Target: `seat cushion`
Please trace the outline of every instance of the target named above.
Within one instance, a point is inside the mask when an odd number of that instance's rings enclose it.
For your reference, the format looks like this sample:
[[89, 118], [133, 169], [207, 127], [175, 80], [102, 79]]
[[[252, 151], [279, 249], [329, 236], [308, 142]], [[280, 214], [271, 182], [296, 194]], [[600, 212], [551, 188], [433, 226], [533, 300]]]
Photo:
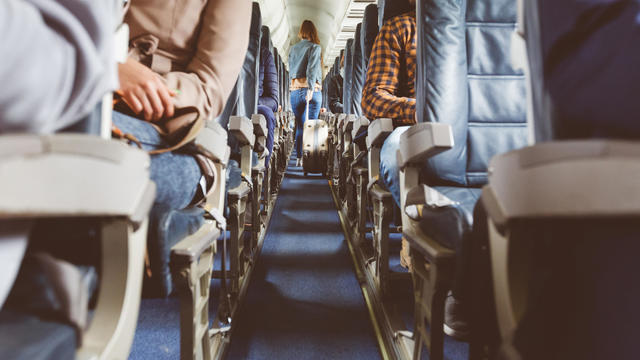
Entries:
[[439, 186], [433, 188], [457, 204], [456, 205], [434, 208], [424, 207], [419, 220], [419, 226], [424, 233], [442, 245], [454, 249], [458, 249], [464, 235], [471, 231], [473, 224], [473, 209], [481, 194], [481, 188], [470, 188]]
[[172, 210], [158, 207], [152, 209], [150, 216], [148, 243], [148, 251], [152, 276], [150, 280], [145, 284], [145, 292], [152, 295], [167, 296], [172, 292], [173, 288], [169, 261], [170, 257], [171, 248], [180, 241], [186, 237], [196, 232], [204, 223], [204, 211], [199, 208], [192, 208], [181, 210]]
[[43, 360], [74, 359], [76, 350], [76, 334], [73, 327], [60, 323], [44, 321], [37, 317], [13, 311], [3, 310], [0, 314], [0, 359], [25, 360]]

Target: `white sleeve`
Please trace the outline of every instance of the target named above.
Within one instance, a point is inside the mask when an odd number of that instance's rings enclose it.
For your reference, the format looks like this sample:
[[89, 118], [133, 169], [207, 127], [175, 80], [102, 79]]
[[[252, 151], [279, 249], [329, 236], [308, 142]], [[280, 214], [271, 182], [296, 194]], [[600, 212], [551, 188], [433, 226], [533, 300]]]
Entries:
[[117, 69], [112, 49], [114, 32], [119, 14], [116, 0], [1, 0], [0, 5], [0, 34], [4, 34], [0, 46], [0, 84], [0, 133], [17, 132], [47, 133], [68, 126], [81, 118], [94, 108], [103, 95], [117, 87]]

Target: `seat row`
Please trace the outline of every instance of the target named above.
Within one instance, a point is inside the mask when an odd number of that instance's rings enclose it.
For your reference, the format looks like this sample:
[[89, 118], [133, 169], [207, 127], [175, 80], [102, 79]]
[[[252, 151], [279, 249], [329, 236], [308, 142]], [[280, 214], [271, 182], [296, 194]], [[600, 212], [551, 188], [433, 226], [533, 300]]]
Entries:
[[[625, 240], [639, 229], [629, 227], [639, 213], [640, 196], [627, 177], [638, 169], [638, 141], [619, 141], [618, 125], [606, 127], [606, 118], [591, 121], [599, 125], [581, 125], [579, 120], [557, 113], [565, 98], [551, 90], [548, 67], [562, 60], [591, 69], [589, 59], [550, 43], [569, 29], [554, 24], [553, 9], [564, 6], [542, 0], [525, 2], [513, 0], [418, 0], [415, 9], [405, 1], [383, 2], [367, 6], [363, 20], [344, 52], [343, 114], [322, 113], [330, 128], [328, 175], [360, 267], [365, 274], [387, 350], [396, 357], [420, 359], [428, 352], [430, 359], [444, 359], [447, 308], [453, 291], [464, 294], [465, 320], [468, 324], [469, 357], [473, 359], [496, 358], [510, 359], [581, 358], [590, 351], [602, 351], [598, 354], [633, 354], [633, 350], [616, 340], [617, 347], [606, 345], [601, 327], [614, 322], [601, 320], [594, 313], [613, 311], [615, 299], [582, 307], [579, 298], [596, 289], [620, 275], [627, 279], [630, 268], [612, 270], [618, 260], [629, 266], [631, 260], [620, 253], [635, 247]], [[393, 119], [369, 119], [363, 117], [360, 105], [372, 38], [391, 15], [415, 10], [417, 30], [416, 125], [396, 127]], [[394, 232], [410, 245], [408, 272], [395, 267], [399, 240]], [[407, 289], [413, 294], [413, 324], [404, 324], [396, 309], [407, 305]], [[604, 174], [612, 171], [624, 174], [613, 190], [611, 180], [591, 180], [587, 174]], [[598, 261], [606, 273], [588, 270], [589, 277], [579, 277], [577, 270]], [[584, 139], [584, 126], [596, 126], [598, 140]], [[595, 253], [605, 245], [618, 255], [604, 260]], [[339, 71], [338, 57], [324, 84]], [[599, 31], [596, 24], [577, 21], [578, 26], [592, 26], [591, 31]], [[569, 31], [575, 42], [588, 41]], [[560, 300], [555, 293], [561, 293], [570, 300]], [[556, 49], [555, 58], [544, 52]], [[636, 154], [633, 161], [623, 153]], [[634, 128], [631, 121], [621, 127]], [[631, 161], [622, 166], [623, 157]]]
[[[80, 316], [71, 316], [76, 332], [67, 320], [42, 318], [42, 310], [24, 309], [17, 313], [0, 311], [0, 333], [5, 334], [1, 353], [12, 359], [32, 358], [36, 348], [39, 360], [65, 357], [126, 359], [133, 341], [144, 281], [144, 296], [166, 297], [177, 293], [180, 299], [180, 351], [182, 359], [209, 359], [221, 357], [229, 340], [229, 331], [248, 283], [248, 279], [258, 256], [293, 145], [292, 114], [288, 100], [287, 69], [270, 40], [270, 30], [262, 25], [259, 4], [254, 2], [247, 55], [241, 73], [221, 115], [209, 121], [192, 143], [214, 163], [215, 183], [203, 204], [185, 209], [152, 209], [156, 186], [149, 179], [149, 154], [111, 137], [111, 95], [105, 97], [98, 109], [79, 126], [81, 133], [44, 136], [1, 136], [0, 141], [0, 167], [2, 171], [0, 205], [1, 236], [10, 236], [22, 230], [45, 234], [45, 240], [70, 262], [68, 269], [89, 267], [98, 284], [90, 293], [70, 292], [43, 313], [50, 314], [63, 310]], [[279, 90], [279, 108], [275, 115], [273, 150], [265, 148], [269, 131], [265, 117], [257, 112], [261, 46], [269, 51], [275, 61]], [[118, 28], [119, 55], [126, 54], [128, 34], [126, 23]], [[220, 284], [218, 293], [212, 294], [212, 278]], [[89, 308], [89, 301], [97, 292], [97, 303]], [[69, 230], [64, 234], [56, 234], [52, 227]], [[76, 240], [57, 240], [69, 234]], [[222, 264], [214, 272], [214, 259]], [[91, 174], [92, 183], [86, 182], [86, 174]], [[217, 304], [213, 314], [209, 313], [212, 304]]]

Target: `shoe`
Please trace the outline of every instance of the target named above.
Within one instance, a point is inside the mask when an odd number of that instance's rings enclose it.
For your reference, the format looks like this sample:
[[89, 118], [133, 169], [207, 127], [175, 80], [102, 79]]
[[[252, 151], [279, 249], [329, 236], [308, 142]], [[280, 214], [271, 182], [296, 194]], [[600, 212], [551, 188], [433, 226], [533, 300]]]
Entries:
[[301, 158], [297, 158], [296, 163], [296, 167], [300, 167], [302, 164]]
[[461, 301], [456, 300], [451, 291], [447, 295], [445, 302], [444, 324], [443, 327], [444, 333], [453, 338], [460, 341], [468, 341], [469, 335], [469, 326], [462, 309]]

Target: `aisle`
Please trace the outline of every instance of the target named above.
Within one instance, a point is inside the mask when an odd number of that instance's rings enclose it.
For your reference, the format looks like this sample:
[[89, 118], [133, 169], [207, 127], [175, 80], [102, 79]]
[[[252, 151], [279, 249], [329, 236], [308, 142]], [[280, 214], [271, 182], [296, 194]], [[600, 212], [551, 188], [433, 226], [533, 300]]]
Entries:
[[319, 176], [304, 177], [301, 169], [290, 165], [281, 188], [258, 264], [252, 276], [247, 297], [236, 322], [228, 359], [376, 359], [380, 357], [371, 324], [340, 224], [327, 181]]

